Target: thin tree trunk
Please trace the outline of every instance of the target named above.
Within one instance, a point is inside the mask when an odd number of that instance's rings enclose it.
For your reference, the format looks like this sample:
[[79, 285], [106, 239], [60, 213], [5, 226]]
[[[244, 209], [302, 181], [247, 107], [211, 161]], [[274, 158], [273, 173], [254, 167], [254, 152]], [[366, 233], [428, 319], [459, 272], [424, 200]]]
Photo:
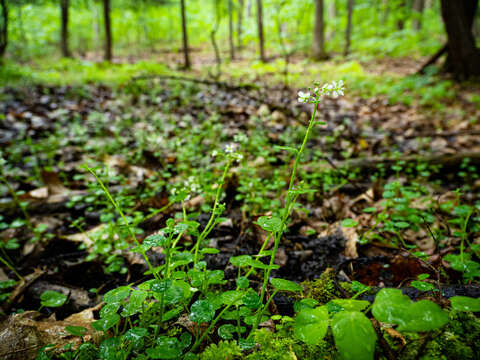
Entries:
[[389, 0], [382, 0], [383, 14], [381, 21], [381, 25], [383, 26], [387, 24], [390, 12], [390, 5], [388, 1]]
[[315, 0], [315, 12], [314, 27], [313, 42], [312, 51], [313, 59], [318, 61], [326, 59], [328, 57], [325, 50], [325, 46], [324, 27], [325, 27], [324, 20], [324, 0]]
[[242, 40], [243, 22], [244, 2], [244, 0], [238, 0], [237, 21], [237, 46], [238, 50], [242, 50]]
[[259, 42], [260, 58], [262, 62], [266, 62], [265, 47], [264, 33], [263, 24], [263, 11], [262, 0], [257, 0], [257, 20], [258, 32]]
[[448, 54], [445, 66], [445, 70], [453, 73], [457, 79], [465, 79], [474, 76], [480, 76], [480, 50], [476, 48], [476, 43], [472, 29], [475, 16], [478, 6], [478, 0], [465, 0], [461, 1], [451, 0], [441, 0], [441, 10], [448, 38]]
[[104, 59], [107, 61], [111, 62], [112, 60], [112, 41], [111, 20], [110, 16], [111, 6], [110, 0], [103, 0], [104, 14], [105, 37], [105, 49]]
[[3, 57], [6, 51], [6, 50], [8, 43], [8, 9], [7, 5], [6, 0], [0, 0], [0, 2], [2, 13], [2, 26], [0, 29], [0, 57]]
[[406, 5], [406, 0], [402, 0], [399, 5], [397, 9], [397, 13], [399, 12], [401, 17], [397, 18], [397, 28], [398, 30], [402, 30], [404, 29], [405, 21], [405, 11], [407, 4]]
[[181, 8], [182, 29], [183, 39], [183, 46], [184, 62], [184, 66], [186, 69], [190, 69], [191, 65], [189, 54], [188, 35], [187, 28], [186, 9], [185, 0], [180, 0]]
[[414, 0], [412, 8], [414, 13], [414, 15], [412, 21], [412, 27], [415, 31], [419, 31], [421, 29], [422, 25], [422, 19], [423, 13], [425, 6], [425, 0]]
[[[338, 16], [337, 6], [337, 2], [336, 0], [332, 0], [328, 8], [328, 19], [329, 19], [334, 23]], [[330, 26], [330, 31], [328, 32], [327, 39], [332, 39], [335, 37], [336, 31], [336, 27], [334, 26]]]
[[476, 38], [480, 38], [480, 20], [479, 16], [476, 16], [474, 22], [473, 29], [474, 35]]
[[344, 56], [346, 56], [350, 53], [351, 37], [352, 29], [354, 4], [354, 0], [348, 0], [347, 3], [347, 21], [345, 49], [344, 50]]
[[68, 34], [69, 12], [69, 0], [60, 0], [61, 14], [61, 46], [62, 56], [67, 57], [71, 57], [71, 53], [70, 52], [68, 38], [69, 38]]
[[233, 15], [233, 4], [232, 0], [228, 0], [228, 7], [229, 27], [229, 38], [230, 56], [231, 60], [235, 60], [235, 55], [234, 36]]

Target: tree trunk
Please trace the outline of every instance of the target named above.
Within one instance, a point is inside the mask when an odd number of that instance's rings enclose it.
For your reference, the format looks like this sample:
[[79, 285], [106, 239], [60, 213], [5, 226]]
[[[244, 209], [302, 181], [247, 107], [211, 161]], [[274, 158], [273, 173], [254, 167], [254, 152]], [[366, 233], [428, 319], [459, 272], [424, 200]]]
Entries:
[[313, 59], [318, 61], [328, 58], [327, 54], [325, 50], [325, 41], [324, 30], [325, 26], [324, 21], [324, 0], [315, 0], [315, 10], [314, 29], [313, 40], [312, 53]]
[[401, 0], [397, 9], [397, 19], [397, 28], [398, 30], [402, 30], [404, 29], [406, 12], [406, 8], [407, 4], [406, 5], [406, 0]]
[[112, 39], [111, 22], [110, 13], [111, 9], [111, 5], [110, 0], [103, 0], [104, 15], [105, 37], [105, 48], [104, 59], [107, 61], [111, 62], [112, 60]]
[[260, 58], [262, 62], [266, 62], [265, 47], [264, 33], [263, 24], [263, 11], [262, 0], [257, 0], [257, 20], [258, 32], [259, 42]]
[[480, 17], [478, 16], [476, 16], [474, 22], [473, 29], [474, 35], [476, 38], [480, 38]]
[[480, 50], [476, 48], [476, 43], [472, 29], [475, 16], [478, 5], [478, 0], [464, 0], [460, 1], [454, 0], [441, 0], [441, 11], [447, 33], [448, 41], [448, 53], [445, 65], [445, 70], [454, 74], [456, 79], [465, 79], [474, 76], [480, 76]]
[[60, 0], [61, 14], [61, 46], [62, 56], [67, 57], [71, 57], [71, 54], [69, 49], [68, 36], [69, 9], [69, 0]]
[[388, 1], [389, 0], [382, 0], [383, 14], [383, 15], [381, 19], [381, 24], [382, 26], [387, 24], [390, 12], [390, 5]]
[[230, 56], [231, 60], [235, 60], [235, 55], [234, 36], [233, 15], [233, 5], [232, 0], [228, 0], [228, 7], [229, 27], [229, 38]]
[[422, 25], [422, 19], [423, 13], [425, 6], [425, 0], [414, 0], [412, 8], [414, 13], [414, 15], [412, 21], [412, 27], [415, 31], [419, 31], [421, 29]]
[[352, 30], [353, 16], [354, 4], [354, 0], [348, 0], [347, 3], [347, 18], [346, 39], [344, 52], [344, 56], [348, 55], [350, 51], [351, 37]]
[[8, 10], [6, 0], [0, 0], [1, 9], [2, 13], [2, 21], [0, 29], [0, 57], [3, 57], [6, 51], [6, 50], [8, 43]]
[[181, 8], [182, 29], [183, 39], [183, 46], [184, 62], [184, 66], [186, 69], [190, 69], [191, 65], [189, 54], [188, 35], [187, 28], [186, 11], [185, 0], [180, 0]]
[[[328, 19], [329, 19], [334, 23], [335, 23], [334, 19], [337, 19], [338, 15], [337, 5], [337, 1], [336, 0], [332, 0], [328, 8]], [[334, 26], [330, 26], [331, 29], [327, 35], [327, 39], [333, 39], [335, 36], [336, 31], [336, 27]]]
[[242, 50], [242, 42], [243, 20], [244, 4], [244, 0], [238, 0], [237, 20], [237, 46], [238, 50]]

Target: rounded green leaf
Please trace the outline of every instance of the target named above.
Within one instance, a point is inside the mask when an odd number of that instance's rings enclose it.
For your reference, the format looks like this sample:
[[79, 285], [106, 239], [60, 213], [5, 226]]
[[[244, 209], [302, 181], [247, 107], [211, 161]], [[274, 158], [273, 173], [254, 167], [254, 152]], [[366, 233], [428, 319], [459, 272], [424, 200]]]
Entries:
[[108, 292], [104, 295], [103, 300], [107, 303], [116, 303], [120, 302], [128, 297], [131, 291], [129, 287], [123, 286], [112, 290]]
[[450, 303], [451, 301], [452, 308], [458, 311], [463, 311], [480, 312], [480, 298], [474, 298], [463, 296], [455, 296], [451, 298], [450, 299]]
[[190, 309], [191, 312], [189, 317], [191, 321], [198, 323], [204, 322], [208, 322], [212, 320], [215, 314], [215, 310], [213, 305], [210, 301], [206, 300], [198, 300], [193, 303]]
[[67, 296], [61, 293], [54, 291], [50, 290], [46, 290], [46, 291], [42, 293], [40, 297], [41, 301], [41, 305], [45, 307], [59, 307], [63, 305], [67, 300]]
[[245, 267], [250, 265], [252, 261], [252, 257], [249, 255], [238, 255], [240, 256], [232, 257], [229, 260], [234, 266], [239, 267]]
[[225, 325], [221, 325], [218, 329], [218, 334], [221, 338], [225, 340], [229, 340], [233, 339], [233, 334], [234, 334], [236, 330], [234, 325], [230, 324], [223, 324]]
[[382, 289], [377, 294], [372, 308], [372, 312], [374, 316], [378, 321], [393, 324], [405, 324], [405, 315], [409, 306], [412, 302], [408, 296], [402, 294], [401, 290], [397, 289]]
[[242, 297], [242, 301], [245, 306], [251, 309], [258, 309], [261, 305], [260, 297], [253, 291], [249, 291]]
[[150, 348], [146, 350], [148, 356], [153, 359], [175, 359], [180, 357], [182, 353], [180, 344], [178, 339], [164, 336], [160, 336], [157, 340], [157, 344], [154, 348]]
[[443, 327], [449, 320], [448, 314], [439, 307], [438, 305], [431, 301], [427, 300], [422, 300], [417, 302], [412, 303], [408, 309], [405, 315], [406, 320], [403, 324], [399, 324], [398, 331], [414, 332], [424, 332], [434, 330]]
[[294, 325], [294, 332], [296, 337], [300, 340], [310, 345], [316, 345], [324, 338], [328, 329], [328, 312], [326, 306], [322, 306], [314, 309], [305, 308], [297, 314]]
[[277, 232], [281, 230], [282, 226], [282, 221], [280, 218], [276, 217], [272, 217], [270, 218], [266, 216], [262, 216], [257, 220], [256, 224], [257, 224], [263, 229], [269, 232]]
[[338, 306], [340, 311], [361, 311], [370, 305], [369, 301], [362, 300], [340, 299], [333, 299], [335, 300], [331, 300], [331, 302]]
[[332, 330], [336, 346], [343, 360], [374, 360], [374, 355], [376, 338], [376, 334], [370, 321], [362, 312], [357, 312], [343, 311], [338, 313], [333, 317], [332, 326]]
[[279, 291], [283, 291], [298, 292], [302, 291], [302, 287], [298, 284], [294, 282], [287, 280], [279, 278], [272, 278], [271, 277], [270, 282], [275, 289]]
[[172, 280], [168, 279], [164, 280], [155, 280], [155, 281], [151, 283], [150, 289], [154, 292], [159, 293], [165, 293], [172, 285]]
[[239, 289], [245, 289], [249, 287], [249, 281], [247, 277], [240, 277], [236, 279], [236, 283]]
[[106, 331], [113, 327], [115, 325], [121, 320], [120, 315], [116, 314], [113, 314], [109, 316], [92, 322], [91, 325], [95, 330], [102, 331]]

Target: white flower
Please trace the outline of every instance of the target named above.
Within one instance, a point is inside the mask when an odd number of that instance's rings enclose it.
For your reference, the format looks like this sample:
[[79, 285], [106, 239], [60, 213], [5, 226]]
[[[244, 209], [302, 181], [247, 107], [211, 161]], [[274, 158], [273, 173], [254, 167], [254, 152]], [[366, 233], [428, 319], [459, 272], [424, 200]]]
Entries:
[[216, 150], [214, 150], [211, 155], [214, 159], [218, 154], [218, 151]]
[[235, 144], [231, 143], [229, 144], [227, 144], [225, 148], [225, 152], [228, 154], [230, 154], [234, 152], [236, 147]]
[[311, 95], [310, 92], [306, 92], [300, 91], [298, 93], [298, 101], [302, 103], [307, 103], [310, 99]]

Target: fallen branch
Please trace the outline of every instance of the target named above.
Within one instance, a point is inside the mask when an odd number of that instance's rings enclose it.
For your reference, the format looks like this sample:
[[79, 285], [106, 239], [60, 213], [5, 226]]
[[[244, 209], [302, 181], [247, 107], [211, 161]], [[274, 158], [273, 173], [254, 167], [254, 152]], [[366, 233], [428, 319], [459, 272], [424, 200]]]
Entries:
[[446, 44], [440, 49], [421, 67], [417, 73], [420, 74], [425, 74], [425, 72], [426, 68], [434, 64], [440, 57], [446, 53], [448, 48], [448, 44]]

